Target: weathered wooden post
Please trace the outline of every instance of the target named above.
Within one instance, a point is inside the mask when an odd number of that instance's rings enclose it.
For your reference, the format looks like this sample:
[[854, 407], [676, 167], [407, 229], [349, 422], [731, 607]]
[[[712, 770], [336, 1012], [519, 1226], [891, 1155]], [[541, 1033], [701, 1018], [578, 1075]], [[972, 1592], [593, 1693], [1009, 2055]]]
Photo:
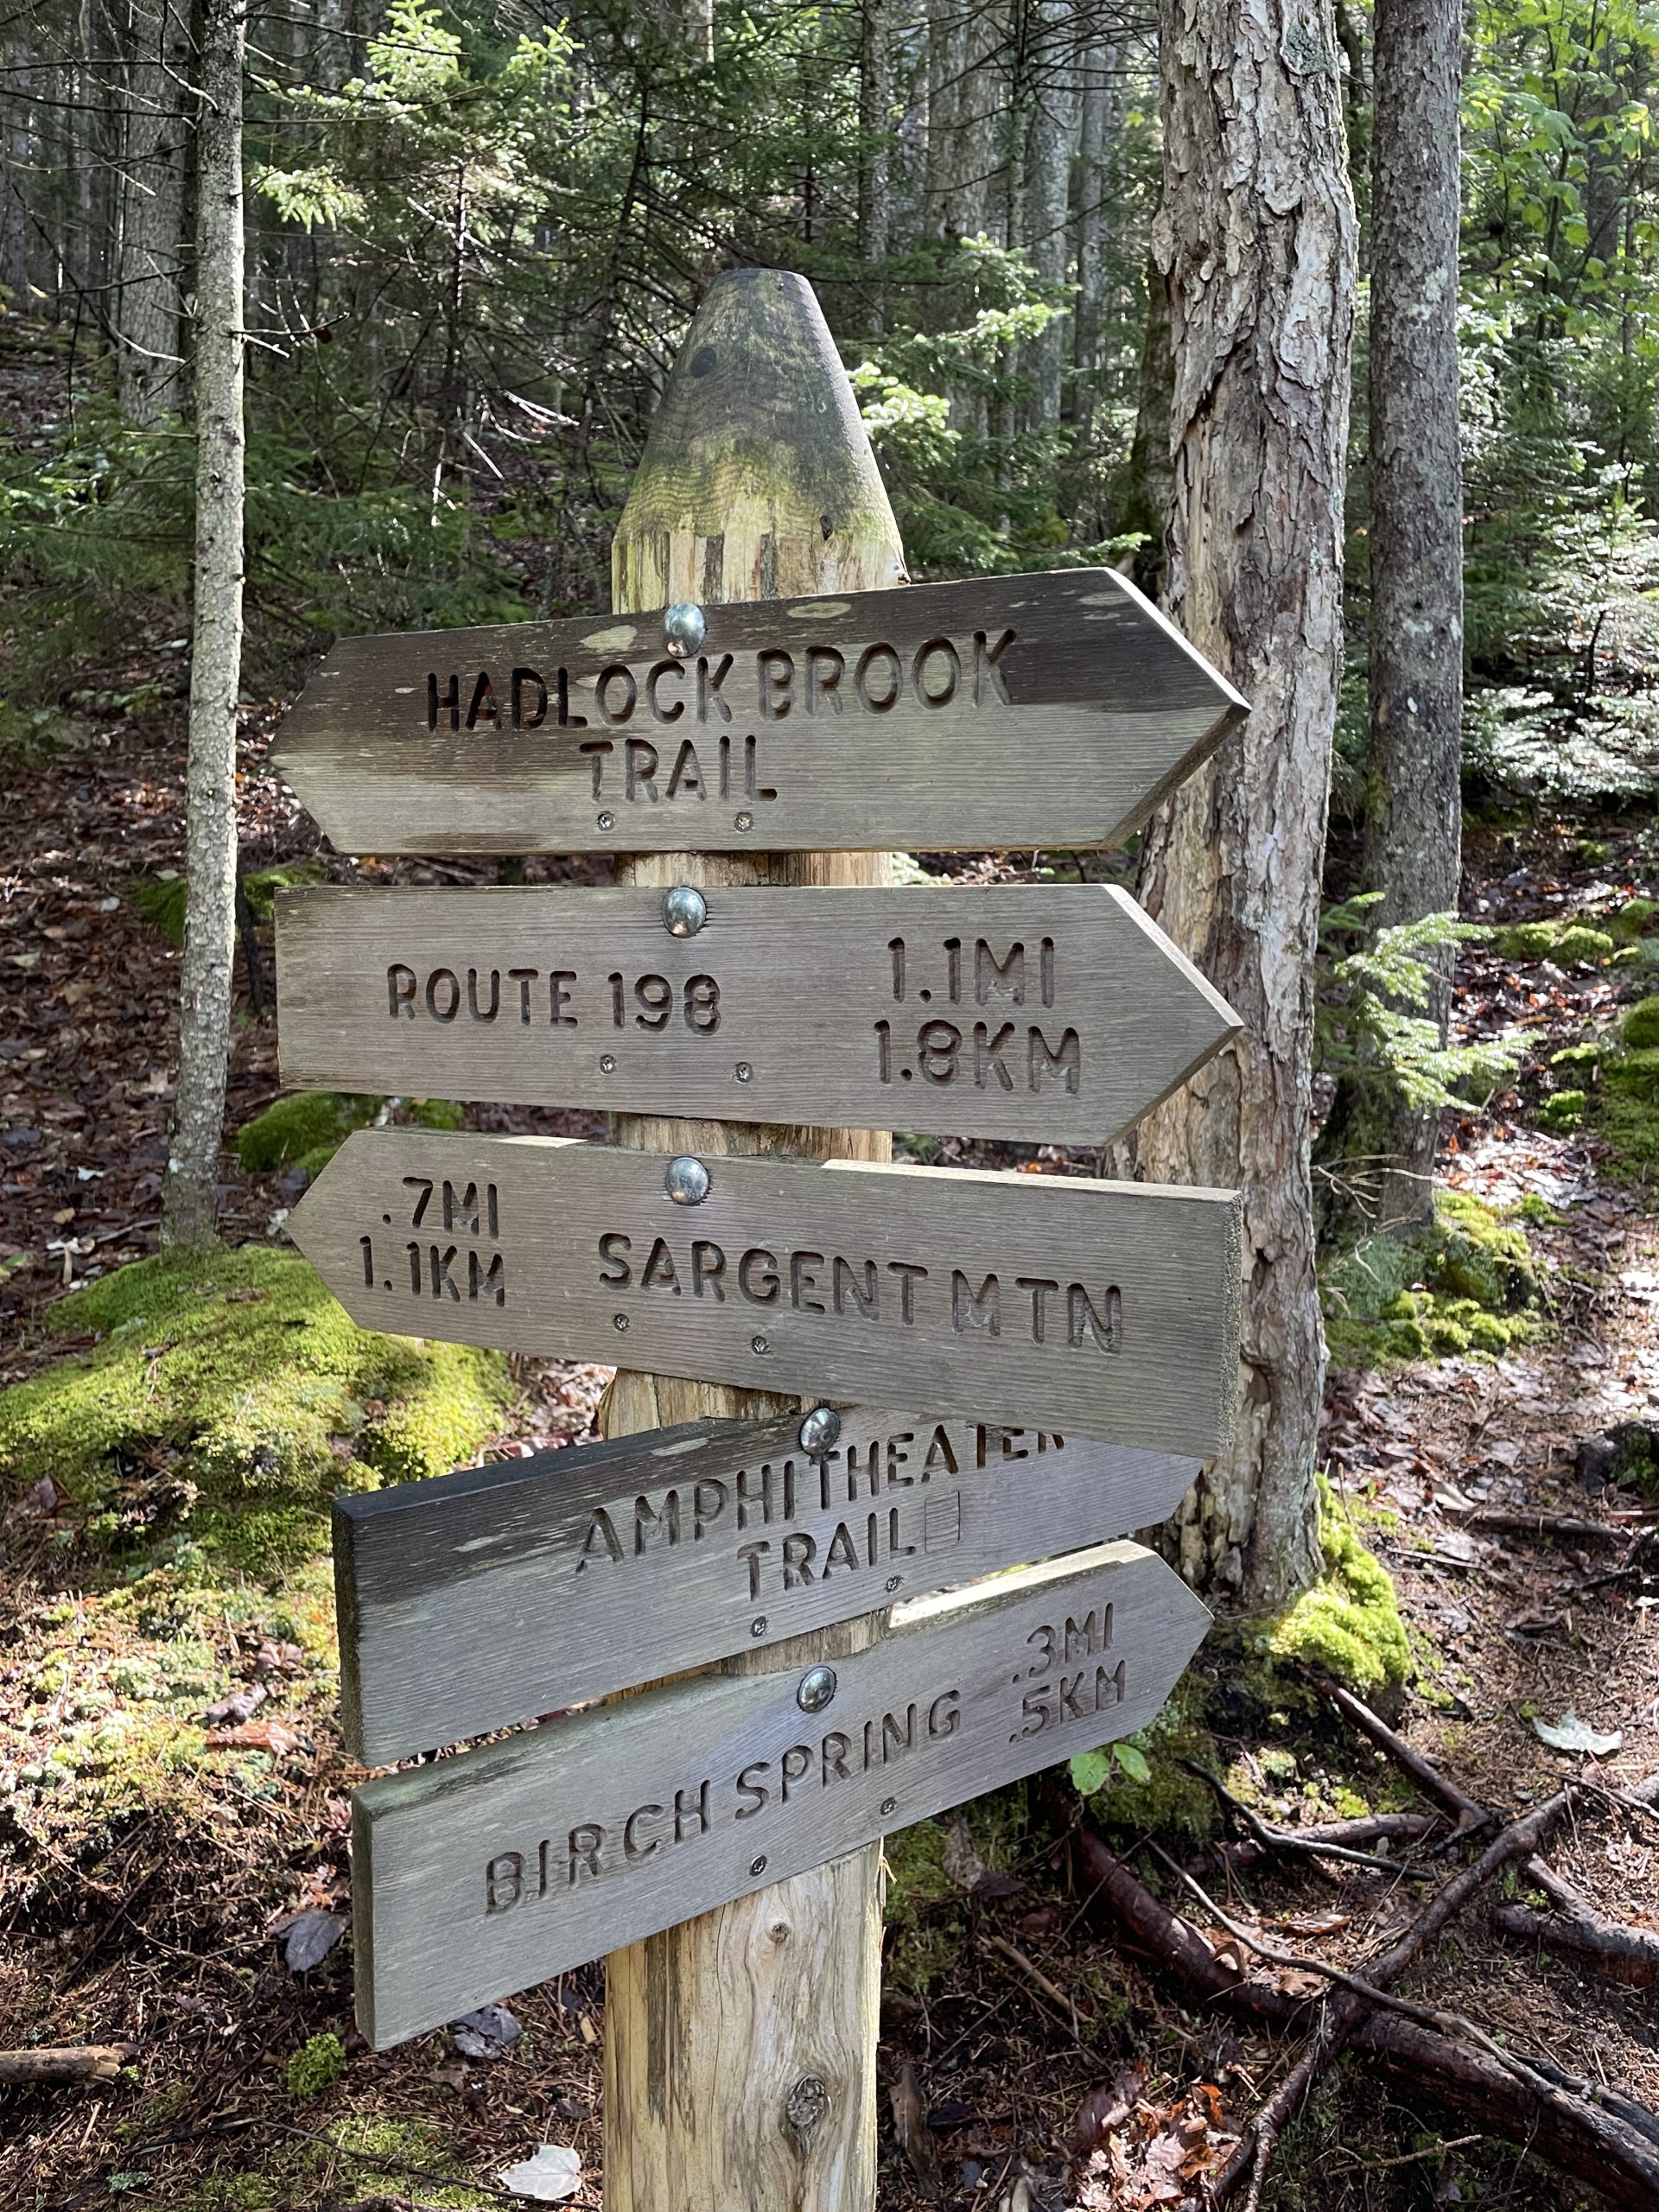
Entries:
[[[874, 1844], [651, 1937], [607, 1958], [605, 2028], [605, 2184], [607, 2212], [720, 2212], [743, 2205], [771, 2212], [850, 2212], [874, 2201], [881, 1911], [880, 1844]], [[906, 581], [899, 535], [849, 383], [810, 285], [791, 272], [744, 269], [716, 277], [688, 333], [651, 431], [613, 546], [613, 594], [616, 611], [878, 590]], [[619, 863], [618, 879], [638, 885], [877, 884], [892, 880], [885, 853], [695, 854], [647, 854]], [[888, 1160], [888, 1133], [619, 1116], [618, 1141], [678, 1154], [785, 1153]], [[795, 1402], [773, 1395], [623, 1371], [611, 1388], [605, 1427], [613, 1437], [710, 1414], [764, 1416]], [[884, 1616], [874, 1614], [727, 1661], [728, 1671], [776, 1671], [863, 1649], [880, 1633]]]

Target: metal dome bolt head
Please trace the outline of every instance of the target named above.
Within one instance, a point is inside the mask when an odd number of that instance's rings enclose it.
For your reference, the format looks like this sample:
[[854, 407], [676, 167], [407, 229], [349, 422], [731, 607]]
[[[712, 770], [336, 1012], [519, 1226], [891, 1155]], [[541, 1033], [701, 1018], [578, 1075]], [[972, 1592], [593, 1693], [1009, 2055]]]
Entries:
[[691, 1156], [681, 1154], [670, 1161], [664, 1177], [664, 1185], [668, 1196], [675, 1204], [688, 1206], [701, 1205], [709, 1193], [710, 1174], [702, 1161]]
[[707, 918], [707, 904], [703, 894], [693, 886], [683, 883], [671, 888], [663, 896], [662, 909], [664, 925], [671, 937], [680, 939], [689, 938], [700, 931]]
[[795, 1700], [802, 1711], [810, 1713], [823, 1711], [833, 1699], [837, 1687], [836, 1674], [831, 1667], [820, 1664], [813, 1667], [805, 1673], [798, 1686]]
[[841, 1431], [840, 1415], [832, 1407], [822, 1406], [814, 1409], [804, 1417], [798, 1430], [798, 1441], [802, 1451], [813, 1453], [826, 1452], [836, 1444]]
[[706, 621], [702, 607], [692, 602], [677, 602], [665, 609], [663, 620], [664, 640], [666, 652], [675, 658], [686, 658], [700, 651], [706, 635]]

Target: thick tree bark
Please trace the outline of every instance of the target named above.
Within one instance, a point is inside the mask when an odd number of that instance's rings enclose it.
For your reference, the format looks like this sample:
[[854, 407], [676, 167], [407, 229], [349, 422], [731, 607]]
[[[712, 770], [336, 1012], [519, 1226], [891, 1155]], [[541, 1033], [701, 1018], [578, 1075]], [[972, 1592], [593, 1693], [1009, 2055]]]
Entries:
[[[607, 1959], [605, 2202], [611, 2211], [862, 2212], [874, 2194], [876, 2048], [880, 1948], [880, 1847], [869, 1847], [665, 1931]], [[752, 268], [717, 278], [688, 334], [664, 393], [615, 540], [613, 598], [619, 613], [693, 599], [709, 610], [710, 649], [718, 644], [719, 602], [878, 589], [905, 581], [899, 534], [850, 387], [811, 290], [799, 276]], [[702, 1155], [773, 1153], [885, 1160], [892, 1155], [887, 1134], [618, 1116], [620, 1142]], [[713, 855], [670, 853], [637, 856], [619, 865], [619, 876], [637, 885], [888, 882], [887, 855]], [[789, 1412], [793, 1400], [702, 1382], [619, 1372], [607, 1395], [604, 1427], [613, 1436], [708, 1415], [757, 1417]], [[728, 1671], [791, 1670], [867, 1647], [886, 1618], [872, 1615], [727, 1662]]]
[[1133, 556], [1129, 572], [1138, 587], [1154, 599], [1161, 599], [1166, 562], [1166, 532], [1174, 484], [1171, 448], [1174, 377], [1171, 306], [1166, 276], [1156, 258], [1149, 258], [1146, 271], [1146, 311], [1137, 378], [1136, 420], [1113, 528], [1115, 534], [1141, 533], [1144, 541]]
[[1340, 672], [1343, 501], [1356, 244], [1329, 0], [1161, 0], [1165, 192], [1154, 246], [1169, 279], [1176, 371], [1166, 604], [1187, 635], [1254, 702], [1249, 720], [1148, 826], [1141, 866], [1144, 903], [1244, 1019], [1245, 1033], [1137, 1133], [1136, 1161], [1151, 1179], [1243, 1186], [1246, 1224], [1244, 1318], [1236, 1443], [1185, 1499], [1177, 1523], [1180, 1567], [1194, 1584], [1257, 1606], [1278, 1602], [1318, 1573], [1314, 1471], [1325, 1354], [1314, 1265], [1308, 1153], [1315, 950], [1329, 761]]
[[[1363, 863], [1366, 887], [1382, 894], [1373, 918], [1385, 926], [1457, 909], [1460, 870], [1460, 736], [1463, 660], [1461, 489], [1457, 336], [1461, 10], [1458, 0], [1377, 0], [1375, 22], [1370, 406], [1370, 728]], [[1398, 1103], [1363, 1141], [1382, 1156], [1378, 1224], [1398, 1232], [1430, 1219], [1437, 1114]], [[1448, 948], [1436, 971], [1433, 1010], [1446, 1037], [1453, 958]]]
[[120, 155], [117, 373], [122, 413], [137, 427], [152, 427], [182, 410], [184, 394], [181, 328], [186, 229], [185, 195], [188, 131], [185, 86], [189, 74], [189, 21], [186, 0], [137, 0], [126, 19], [127, 60], [124, 75], [123, 142]]
[[203, 0], [200, 20], [195, 391], [197, 448], [194, 595], [187, 779], [186, 934], [181, 970], [179, 1065], [163, 1192], [162, 1243], [198, 1245], [212, 1240], [217, 1226], [217, 1183], [230, 1043], [238, 851], [235, 750], [243, 624], [245, 467], [244, 334], [245, 215], [242, 166], [243, 72], [246, 35], [245, 0]]

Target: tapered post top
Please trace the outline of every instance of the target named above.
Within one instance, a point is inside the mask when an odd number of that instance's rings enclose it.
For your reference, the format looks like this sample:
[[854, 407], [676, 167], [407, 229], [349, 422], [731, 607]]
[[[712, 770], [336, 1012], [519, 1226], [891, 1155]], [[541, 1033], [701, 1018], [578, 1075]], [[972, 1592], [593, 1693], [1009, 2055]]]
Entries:
[[737, 269], [716, 276], [693, 321], [667, 381], [613, 547], [613, 601], [619, 608], [803, 596], [879, 588], [906, 580], [900, 537], [849, 380], [811, 288], [799, 275], [775, 270]]

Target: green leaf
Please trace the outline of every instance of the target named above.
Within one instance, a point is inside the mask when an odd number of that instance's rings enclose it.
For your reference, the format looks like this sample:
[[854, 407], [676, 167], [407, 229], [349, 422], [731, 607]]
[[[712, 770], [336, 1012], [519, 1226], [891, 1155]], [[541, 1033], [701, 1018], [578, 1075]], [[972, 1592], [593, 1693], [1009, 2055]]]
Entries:
[[1111, 1758], [1107, 1751], [1096, 1750], [1072, 1756], [1069, 1763], [1071, 1777], [1074, 1786], [1082, 1796], [1093, 1796], [1103, 1788], [1111, 1770]]
[[1112, 1746], [1112, 1754], [1121, 1770], [1137, 1783], [1145, 1784], [1151, 1781], [1151, 1770], [1149, 1764], [1143, 1753], [1130, 1743], [1120, 1743]]

